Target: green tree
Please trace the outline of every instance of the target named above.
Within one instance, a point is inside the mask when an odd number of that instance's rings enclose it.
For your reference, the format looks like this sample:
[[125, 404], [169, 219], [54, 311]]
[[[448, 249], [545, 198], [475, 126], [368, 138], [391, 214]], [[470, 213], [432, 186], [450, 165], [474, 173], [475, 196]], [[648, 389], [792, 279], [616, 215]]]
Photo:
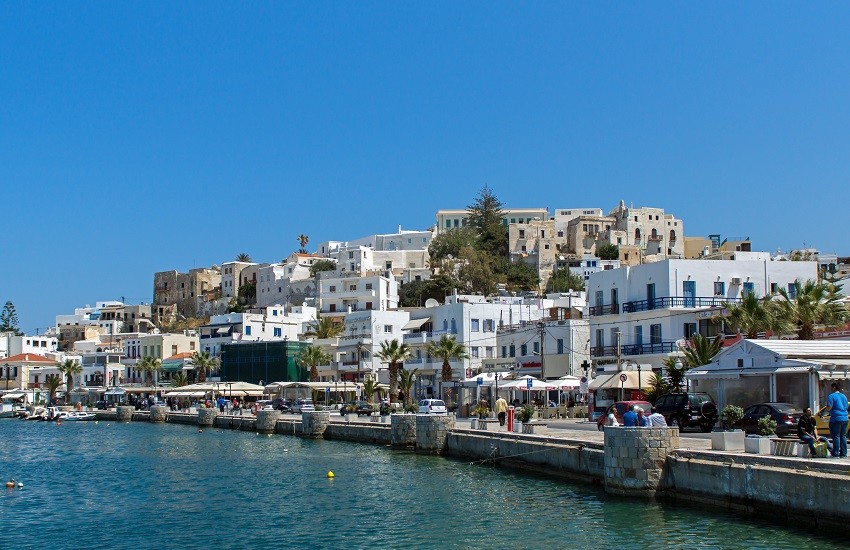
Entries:
[[503, 222], [503, 215], [502, 204], [486, 184], [479, 192], [472, 205], [468, 206], [469, 216], [468, 225], [476, 232], [479, 243], [479, 249], [498, 257], [506, 257], [508, 252], [508, 237], [507, 230]]
[[695, 334], [689, 341], [687, 346], [683, 351], [688, 369], [693, 368], [711, 363], [713, 357], [719, 353], [722, 348], [722, 336], [719, 335], [711, 339], [701, 334]]
[[309, 324], [309, 330], [302, 335], [304, 336], [319, 339], [326, 339], [336, 337], [343, 333], [343, 325], [338, 321], [331, 317], [324, 317], [317, 314], [317, 318]]
[[21, 335], [18, 325], [19, 321], [14, 304], [10, 301], [6, 301], [0, 313], [0, 332], [7, 332], [9, 331], [13, 332], [17, 335]]
[[426, 346], [427, 353], [431, 356], [442, 360], [442, 364], [441, 377], [443, 382], [448, 382], [452, 380], [452, 369], [450, 363], [451, 360], [462, 360], [468, 357], [466, 350], [463, 344], [457, 342], [453, 336], [443, 335], [438, 342], [429, 342]]
[[379, 391], [379, 384], [377, 380], [371, 378], [367, 378], [363, 383], [363, 395], [367, 402], [372, 403], [375, 395], [375, 393]]
[[336, 262], [329, 260], [318, 260], [311, 265], [310, 270], [310, 276], [315, 277], [317, 273], [327, 271], [334, 271], [337, 266]]
[[58, 366], [58, 370], [65, 376], [66, 384], [66, 403], [69, 402], [70, 396], [70, 392], [73, 387], [73, 377], [78, 374], [82, 373], [82, 366], [76, 361], [71, 359], [67, 359]]
[[176, 388], [188, 385], [188, 377], [183, 371], [175, 373], [171, 376], [171, 383], [172, 387]]
[[667, 373], [666, 382], [671, 391], [680, 392], [685, 384], [685, 375], [689, 367], [686, 361], [681, 361], [676, 357], [668, 357], [662, 361], [664, 369]]
[[196, 374], [196, 382], [205, 382], [208, 374], [218, 371], [219, 363], [218, 358], [214, 357], [207, 351], [197, 351], [193, 353], [191, 360]]
[[318, 366], [330, 363], [331, 357], [325, 350], [318, 346], [310, 345], [302, 350], [296, 360], [298, 364], [308, 369], [310, 381], [314, 382], [319, 380]]
[[585, 290], [585, 281], [581, 276], [573, 274], [568, 268], [560, 268], [555, 270], [552, 276], [547, 283], [546, 292], [565, 292], [569, 290], [577, 291], [581, 291]]
[[464, 247], [460, 253], [460, 259], [458, 271], [458, 278], [462, 282], [460, 290], [464, 292], [477, 293], [488, 295], [493, 294], [496, 289], [496, 277], [493, 268], [493, 263], [492, 258], [487, 252], [481, 251], [477, 251], [470, 247]]
[[399, 372], [399, 386], [404, 395], [404, 404], [407, 405], [411, 402], [411, 395], [413, 387], [415, 383], [415, 377], [418, 372], [418, 369], [408, 370], [401, 368]]
[[498, 272], [503, 273], [505, 278], [507, 289], [513, 291], [538, 291], [540, 286], [540, 279], [537, 273], [533, 267], [527, 263], [521, 260], [510, 260], [506, 258], [499, 258], [496, 263]]
[[240, 253], [235, 257], [235, 261], [248, 263], [252, 262], [252, 260], [251, 256], [247, 253], [242, 252], [244, 253]]
[[778, 334], [786, 332], [790, 326], [783, 317], [777, 314], [777, 309], [770, 296], [759, 299], [753, 292], [744, 295], [740, 303], [730, 303], [725, 301], [722, 305], [729, 315], [721, 319], [733, 329], [744, 334], [749, 339], [756, 339], [759, 333], [771, 331]]
[[602, 260], [615, 260], [619, 259], [619, 246], [609, 243], [603, 243], [596, 248], [596, 255]]
[[309, 241], [309, 237], [304, 234], [300, 234], [297, 238], [300, 246], [299, 253], [304, 254], [308, 253], [306, 247]]
[[652, 404], [662, 396], [672, 391], [672, 388], [665, 378], [656, 374], [652, 374], [649, 379], [649, 388], [644, 391], [644, 398]]
[[469, 227], [463, 227], [446, 231], [434, 237], [431, 241], [428, 248], [429, 258], [433, 265], [438, 265], [443, 260], [451, 257], [456, 258], [460, 256], [460, 250], [466, 247], [471, 247], [475, 248], [477, 244], [477, 236], [475, 230]]
[[161, 371], [162, 365], [161, 359], [150, 356], [145, 356], [140, 361], [137, 366], [138, 369], [145, 374], [145, 378], [146, 384], [153, 385], [154, 383], [154, 378], [159, 371]]
[[392, 402], [396, 402], [398, 393], [398, 374], [400, 364], [410, 357], [411, 352], [408, 344], [400, 343], [397, 338], [392, 340], [381, 342], [380, 351], [375, 355], [383, 362], [387, 362], [390, 388], [390, 398]]
[[802, 340], [814, 340], [814, 330], [816, 325], [822, 325], [828, 328], [837, 326], [847, 321], [848, 317], [848, 310], [841, 301], [844, 297], [840, 292], [841, 287], [833, 284], [809, 280], [802, 284], [799, 280], [794, 282], [794, 291], [792, 296], [785, 288], [779, 288], [779, 294], [782, 298], [777, 303], [779, 315], [787, 322], [795, 326], [798, 338]]
[[45, 377], [45, 386], [49, 393], [49, 401], [52, 402], [56, 395], [58, 388], [63, 384], [61, 375], [50, 374]]
[[238, 302], [241, 304], [248, 304], [253, 303], [256, 297], [256, 283], [252, 281], [249, 281], [239, 286], [237, 294], [238, 298]]

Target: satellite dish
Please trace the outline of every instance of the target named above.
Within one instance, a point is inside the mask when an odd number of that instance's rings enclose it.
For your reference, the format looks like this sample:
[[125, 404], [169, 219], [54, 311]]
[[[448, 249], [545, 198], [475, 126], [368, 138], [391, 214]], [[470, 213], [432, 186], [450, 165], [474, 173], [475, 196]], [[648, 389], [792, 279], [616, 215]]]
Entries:
[[431, 308], [436, 307], [440, 305], [439, 301], [433, 298], [430, 298], [426, 300], [425, 305], [426, 308]]

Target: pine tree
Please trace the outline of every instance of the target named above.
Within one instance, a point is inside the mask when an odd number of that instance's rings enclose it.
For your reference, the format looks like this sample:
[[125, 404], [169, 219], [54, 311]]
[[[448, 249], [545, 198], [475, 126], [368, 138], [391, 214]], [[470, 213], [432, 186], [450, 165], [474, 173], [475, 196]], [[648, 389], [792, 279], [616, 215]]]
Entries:
[[0, 313], [0, 332], [12, 331], [18, 334], [20, 333], [18, 325], [19, 322], [14, 304], [10, 301], [7, 301]]
[[486, 184], [481, 190], [472, 205], [468, 206], [469, 216], [469, 224], [477, 233], [481, 249], [486, 251], [497, 257], [507, 257], [508, 249], [508, 236], [507, 229], [503, 224], [503, 217], [502, 204]]

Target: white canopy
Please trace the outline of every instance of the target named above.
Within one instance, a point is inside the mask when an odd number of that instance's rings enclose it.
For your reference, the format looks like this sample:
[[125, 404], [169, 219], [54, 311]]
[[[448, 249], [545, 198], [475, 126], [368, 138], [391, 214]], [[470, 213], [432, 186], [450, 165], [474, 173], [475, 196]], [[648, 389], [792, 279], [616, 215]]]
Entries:
[[[555, 390], [559, 388], [553, 383], [549, 381], [543, 381], [531, 376], [524, 376], [514, 380], [506, 382], [500, 387], [508, 389], [513, 389], [533, 391]], [[529, 388], [529, 379], [531, 381], [531, 385]]]

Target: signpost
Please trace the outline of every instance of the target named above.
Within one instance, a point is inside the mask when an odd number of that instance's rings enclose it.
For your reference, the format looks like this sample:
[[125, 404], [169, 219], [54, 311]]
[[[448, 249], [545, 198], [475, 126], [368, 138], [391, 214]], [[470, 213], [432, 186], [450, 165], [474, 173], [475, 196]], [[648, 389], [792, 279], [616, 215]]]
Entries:
[[588, 392], [588, 380], [586, 376], [582, 376], [580, 379], [580, 393], [585, 394], [589, 393]]
[[624, 383], [627, 381], [628, 377], [626, 373], [622, 373], [619, 375], [619, 379], [621, 383], [620, 401], [624, 401]]

